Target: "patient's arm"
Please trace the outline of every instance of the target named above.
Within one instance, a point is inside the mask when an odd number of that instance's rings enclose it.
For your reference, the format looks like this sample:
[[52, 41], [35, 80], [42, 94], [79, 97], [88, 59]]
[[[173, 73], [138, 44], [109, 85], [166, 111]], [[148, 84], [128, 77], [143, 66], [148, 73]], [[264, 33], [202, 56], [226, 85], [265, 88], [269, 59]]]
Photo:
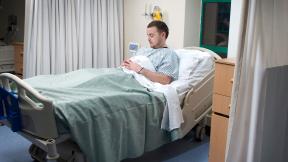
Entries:
[[153, 72], [147, 69], [143, 68], [140, 72], [140, 74], [144, 75], [146, 77], [151, 80], [151, 81], [160, 83], [165, 85], [166, 84], [172, 83], [171, 82], [172, 80], [170, 76], [160, 73], [156, 72]]
[[172, 78], [171, 77], [161, 73], [151, 71], [147, 69], [143, 68], [138, 64], [131, 61], [131, 60], [127, 60], [123, 62], [122, 65], [123, 66], [130, 70], [132, 70], [143, 75], [147, 78], [154, 82], [157, 82], [163, 84], [169, 84], [172, 80]]

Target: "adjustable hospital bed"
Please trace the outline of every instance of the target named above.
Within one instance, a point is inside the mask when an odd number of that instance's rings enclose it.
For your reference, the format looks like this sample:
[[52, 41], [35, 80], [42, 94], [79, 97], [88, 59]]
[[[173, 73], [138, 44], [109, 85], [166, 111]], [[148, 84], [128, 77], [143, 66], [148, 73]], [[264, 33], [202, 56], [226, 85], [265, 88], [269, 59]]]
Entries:
[[[78, 135], [77, 132], [73, 132], [73, 137], [69, 131], [70, 126], [65, 126], [66, 119], [59, 123], [59, 118], [56, 114], [55, 102], [45, 95], [45, 88], [40, 89], [28, 79], [22, 80], [12, 74], [4, 73], [0, 75], [0, 93], [1, 97], [0, 110], [0, 118], [1, 122], [10, 127], [13, 131], [17, 132], [29, 140], [33, 143], [29, 150], [31, 155], [35, 160], [40, 161], [73, 161], [82, 162], [87, 161], [86, 156], [82, 153], [83, 147], [80, 149], [75, 139]], [[180, 60], [179, 75], [179, 80], [173, 81], [170, 85], [177, 91], [182, 110], [184, 121], [179, 129], [170, 132], [168, 131], [160, 130], [160, 124], [156, 125], [159, 130], [145, 126], [144, 134], [148, 134], [145, 138], [148, 142], [144, 141], [144, 148], [137, 152], [137, 150], [129, 150], [129, 147], [133, 148], [142, 138], [138, 140], [135, 136], [140, 135], [135, 132], [135, 135], [123, 134], [133, 138], [133, 142], [127, 146], [127, 150], [120, 150], [121, 154], [117, 155], [113, 154], [109, 156], [119, 156], [118, 160], [125, 158], [133, 157], [141, 155], [144, 151], [148, 151], [156, 148], [165, 143], [181, 138], [187, 134], [191, 129], [197, 125], [196, 133], [196, 137], [201, 139], [205, 132], [203, 120], [211, 110], [212, 102], [212, 92], [214, 73], [214, 61], [221, 58], [216, 54], [210, 50], [198, 47], [187, 48], [176, 50]], [[150, 115], [155, 116], [164, 111], [148, 112], [144, 114], [145, 120], [149, 120]], [[138, 118], [142, 121], [142, 116], [133, 116], [127, 115], [137, 123]], [[86, 139], [81, 139], [87, 141], [87, 146], [95, 140], [90, 136]], [[120, 140], [114, 139], [114, 134], [111, 142], [120, 142], [121, 146], [126, 144]], [[157, 101], [160, 107], [164, 105], [155, 97], [149, 97]], [[118, 128], [111, 129], [107, 130], [103, 129], [98, 131], [106, 131], [110, 132]], [[101, 103], [107, 104], [106, 100], [101, 98]], [[146, 122], [146, 125], [152, 125], [155, 120], [152, 122]], [[153, 145], [152, 143], [156, 143], [162, 140], [164, 142]], [[149, 135], [150, 131], [158, 135]], [[59, 116], [64, 112], [57, 111]], [[63, 78], [68, 81], [72, 78]], [[93, 150], [96, 153], [101, 150]], [[150, 136], [156, 139], [149, 139]], [[137, 92], [132, 92], [131, 96]], [[65, 107], [65, 109], [70, 109], [70, 107]], [[105, 118], [104, 125], [106, 121], [110, 124]], [[89, 111], [87, 116], [91, 115]], [[128, 126], [124, 129], [130, 129]], [[60, 127], [67, 129], [58, 129]], [[149, 91], [146, 93], [154, 93]], [[88, 129], [95, 129], [93, 127]], [[103, 138], [104, 141], [108, 139]], [[65, 100], [65, 96], [62, 98]]]

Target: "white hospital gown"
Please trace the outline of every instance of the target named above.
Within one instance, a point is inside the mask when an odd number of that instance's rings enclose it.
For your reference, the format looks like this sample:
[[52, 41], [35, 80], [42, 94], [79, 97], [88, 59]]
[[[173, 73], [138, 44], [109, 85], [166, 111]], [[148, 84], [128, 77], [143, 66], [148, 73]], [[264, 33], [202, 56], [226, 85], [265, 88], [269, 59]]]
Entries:
[[143, 55], [148, 57], [154, 66], [155, 70], [160, 73], [162, 73], [169, 76], [173, 78], [173, 80], [177, 80], [178, 79], [179, 61], [177, 54], [172, 50], [168, 48], [160, 48], [156, 49], [150, 48], [140, 48], [136, 53], [136, 55]]

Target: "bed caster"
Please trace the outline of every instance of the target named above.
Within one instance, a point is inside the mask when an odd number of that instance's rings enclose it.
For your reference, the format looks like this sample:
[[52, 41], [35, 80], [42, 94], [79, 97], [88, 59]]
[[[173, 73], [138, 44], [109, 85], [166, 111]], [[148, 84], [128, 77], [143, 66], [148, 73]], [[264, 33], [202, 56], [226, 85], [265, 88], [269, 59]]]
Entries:
[[34, 161], [35, 162], [46, 162], [46, 155], [47, 155], [45, 151], [33, 144], [32, 144], [29, 149], [29, 154], [30, 152], [31, 157]]
[[195, 139], [198, 141], [203, 141], [205, 137], [206, 133], [206, 131], [205, 127], [198, 125], [197, 127], [196, 125], [196, 130]]
[[[30, 155], [33, 160], [33, 162], [51, 162], [45, 158], [47, 158], [47, 153], [43, 150], [34, 144], [32, 144], [29, 149], [29, 151]], [[60, 158], [54, 161], [61, 162], [68, 162]]]

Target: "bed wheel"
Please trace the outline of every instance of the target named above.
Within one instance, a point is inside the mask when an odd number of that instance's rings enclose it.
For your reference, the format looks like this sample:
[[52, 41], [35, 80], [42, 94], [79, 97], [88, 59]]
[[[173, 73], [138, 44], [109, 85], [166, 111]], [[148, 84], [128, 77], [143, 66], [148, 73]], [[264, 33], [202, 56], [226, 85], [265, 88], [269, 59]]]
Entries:
[[196, 128], [196, 132], [195, 137], [197, 141], [203, 141], [206, 133], [205, 127], [198, 125]]
[[46, 160], [46, 152], [38, 147], [36, 145], [32, 144], [29, 149], [29, 154], [30, 152], [31, 157], [34, 161], [35, 162], [45, 162]]
[[[33, 160], [33, 162], [47, 162], [46, 157], [47, 153], [43, 150], [34, 144], [32, 144], [29, 149], [29, 151], [30, 155]], [[57, 162], [68, 162], [64, 160], [60, 158], [57, 159]]]

